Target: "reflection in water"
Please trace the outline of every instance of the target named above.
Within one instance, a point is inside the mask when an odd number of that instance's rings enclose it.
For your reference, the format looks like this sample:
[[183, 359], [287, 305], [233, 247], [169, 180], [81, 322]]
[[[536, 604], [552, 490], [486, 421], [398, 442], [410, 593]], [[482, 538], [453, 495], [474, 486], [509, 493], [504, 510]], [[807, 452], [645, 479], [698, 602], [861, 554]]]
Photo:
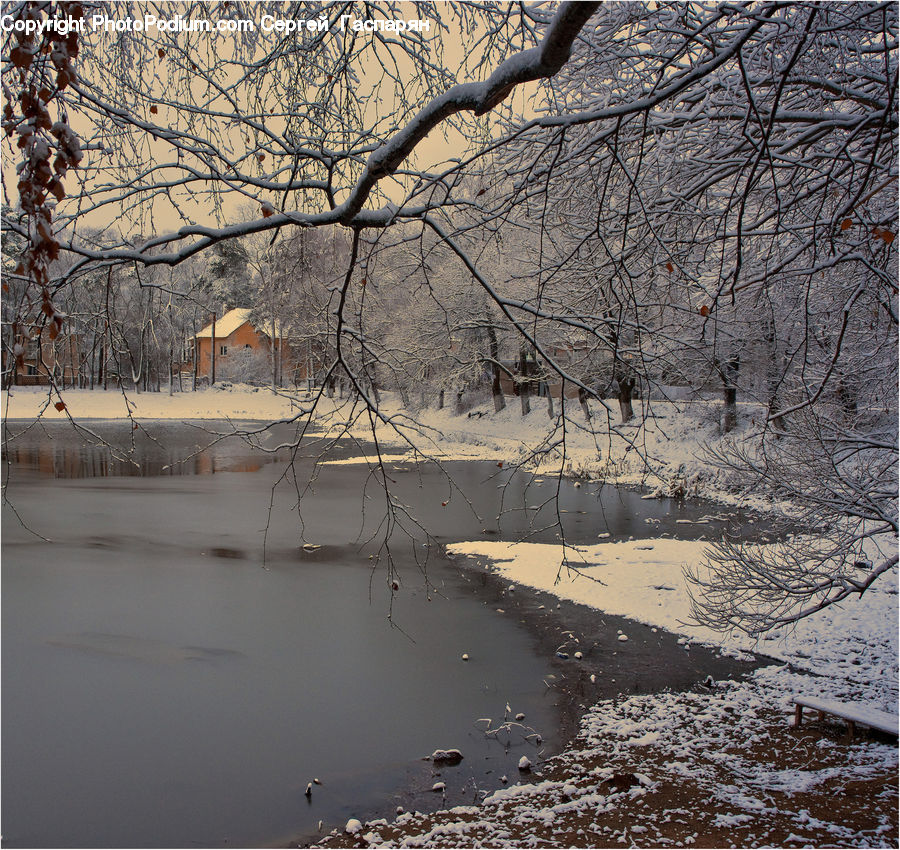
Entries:
[[253, 453], [252, 449], [235, 437], [208, 447], [180, 445], [165, 447], [154, 441], [143, 439], [130, 450], [84, 441], [74, 450], [71, 442], [38, 435], [30, 435], [9, 441], [3, 448], [3, 460], [43, 476], [65, 479], [142, 476], [204, 475], [220, 472], [256, 472], [265, 464], [285, 457], [283, 453]]

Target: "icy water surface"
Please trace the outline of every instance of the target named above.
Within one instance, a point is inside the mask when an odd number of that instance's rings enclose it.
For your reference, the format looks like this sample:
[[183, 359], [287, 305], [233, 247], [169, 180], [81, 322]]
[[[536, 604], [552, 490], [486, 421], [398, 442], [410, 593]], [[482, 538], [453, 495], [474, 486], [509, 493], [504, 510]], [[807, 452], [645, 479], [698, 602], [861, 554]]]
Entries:
[[[209, 436], [189, 426], [160, 423], [134, 435], [129, 426], [95, 423], [91, 430], [119, 447], [113, 454], [63, 425], [31, 430], [16, 439], [5, 456], [9, 503], [3, 512], [2, 607], [3, 838], [6, 846], [173, 847], [277, 844], [315, 832], [320, 819], [330, 829], [352, 816], [391, 813], [398, 804], [421, 810], [445, 801], [430, 789], [436, 780], [447, 782], [447, 804], [474, 801], [479, 788], [497, 787], [501, 774], [516, 782], [519, 757], [536, 753], [535, 731], [553, 748], [559, 716], [550, 657], [517, 619], [499, 614], [436, 552], [410, 518], [389, 538], [399, 589], [391, 600], [384, 545], [385, 490], [363, 465], [324, 465], [313, 475], [313, 459], [297, 458], [295, 475], [284, 476], [286, 451], [268, 455], [231, 440], [199, 453]], [[438, 469], [391, 462], [392, 497], [440, 541], [490, 537], [556, 539], [556, 481], [543, 482], [484, 463], [451, 463], [446, 468], [473, 502], [467, 503]], [[665, 533], [693, 536], [722, 529], [722, 523], [684, 524], [677, 519], [701, 519], [708, 508], [640, 499], [639, 494], [562, 484], [559, 515], [573, 543]], [[527, 719], [508, 747], [484, 735], [481, 717], [501, 722], [508, 705]], [[423, 756], [448, 747], [463, 750], [464, 761], [436, 775]], [[358, 450], [345, 445], [330, 454], [338, 460]], [[311, 440], [301, 453], [316, 456], [320, 447]], [[285, 435], [267, 437], [271, 448]]]

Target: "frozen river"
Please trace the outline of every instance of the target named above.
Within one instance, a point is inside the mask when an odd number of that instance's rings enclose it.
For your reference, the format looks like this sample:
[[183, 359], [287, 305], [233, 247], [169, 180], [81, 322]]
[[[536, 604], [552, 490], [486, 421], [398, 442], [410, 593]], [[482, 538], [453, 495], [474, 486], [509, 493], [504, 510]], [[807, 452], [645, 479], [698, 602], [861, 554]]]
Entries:
[[[264, 455], [232, 440], [195, 455], [209, 438], [191, 426], [160, 423], [150, 428], [153, 441], [123, 425], [95, 424], [94, 431], [123, 449], [118, 460], [65, 425], [27, 432], [14, 440], [5, 456], [9, 501], [3, 512], [2, 607], [3, 838], [5, 846], [70, 847], [275, 845], [345, 823], [348, 817], [393, 813], [397, 805], [422, 810], [445, 802], [430, 789], [438, 777], [424, 756], [439, 748], [459, 748], [466, 757], [459, 766], [440, 769], [449, 804], [475, 800], [479, 789], [498, 787], [501, 774], [516, 782], [518, 758], [560, 745], [557, 688], [550, 687], [561, 666], [517, 617], [503, 615], [407, 518], [390, 539], [400, 589], [391, 598], [383, 541], [385, 491], [362, 464], [321, 465], [309, 490], [313, 460], [297, 457], [294, 475], [284, 476], [284, 454]], [[537, 481], [487, 463], [450, 463], [446, 468], [473, 502], [468, 505], [439, 469], [389, 462], [391, 493], [440, 542], [484, 537], [556, 539], [555, 481]], [[677, 525], [709, 508], [641, 500], [638, 494], [562, 483], [559, 505], [570, 541], [594, 542], [607, 531], [613, 540], [659, 533], [709, 534], [719, 527]], [[502, 721], [507, 705], [531, 728], [514, 733], [510, 746], [484, 735], [482, 717]], [[348, 445], [331, 452], [333, 460], [353, 454]], [[321, 780], [308, 800], [304, 792], [313, 777]], [[313, 441], [300, 454], [317, 455]]]

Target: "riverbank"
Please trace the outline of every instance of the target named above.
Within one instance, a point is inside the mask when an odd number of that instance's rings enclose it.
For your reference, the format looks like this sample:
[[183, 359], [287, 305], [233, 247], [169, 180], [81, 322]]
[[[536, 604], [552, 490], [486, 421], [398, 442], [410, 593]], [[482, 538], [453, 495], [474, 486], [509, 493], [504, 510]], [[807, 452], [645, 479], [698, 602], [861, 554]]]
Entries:
[[[839, 605], [756, 647], [761, 654], [744, 675], [723, 675], [714, 668], [716, 656], [746, 655], [734, 644], [716, 651], [702, 645], [714, 642], [688, 624], [686, 590], [680, 582], [682, 565], [703, 554], [699, 541], [653, 541], [585, 547], [595, 567], [595, 574], [559, 572], [559, 557], [538, 544], [478, 543], [450, 546], [465, 571], [490, 577], [497, 588], [497, 603], [543, 638], [550, 636], [541, 623], [549, 618], [558, 634], [559, 665], [566, 667], [572, 703], [584, 712], [570, 745], [560, 754], [534, 765], [476, 804], [432, 814], [405, 811], [393, 820], [368, 821], [354, 835], [337, 829], [320, 843], [328, 847], [702, 846], [814, 846], [895, 847], [898, 841], [897, 740], [864, 730], [851, 741], [841, 720], [807, 721], [801, 729], [792, 729], [792, 693], [815, 694], [897, 711], [897, 577], [871, 589], [866, 606]], [[630, 645], [662, 640], [676, 642], [694, 670], [686, 681], [674, 671], [667, 688], [656, 688], [629, 660]]]
[[376, 438], [381, 446], [415, 461], [424, 457], [442, 460], [489, 460], [523, 466], [541, 474], [551, 474], [644, 487], [662, 495], [713, 498], [722, 503], [765, 510], [780, 509], [743, 490], [732, 474], [709, 463], [708, 449], [723, 450], [737, 442], [749, 449], [766, 415], [762, 407], [751, 403], [740, 404], [737, 430], [723, 437], [717, 428], [721, 405], [713, 400], [635, 402], [635, 419], [622, 426], [614, 409], [595, 400], [590, 403], [591, 420], [588, 424], [581, 406], [568, 402], [562, 418], [558, 402], [551, 419], [543, 400], [535, 399], [531, 413], [522, 417], [517, 401], [496, 414], [490, 402], [457, 415], [448, 408], [407, 410], [396, 393], [381, 393], [380, 419], [371, 421], [360, 403], [299, 390], [279, 390], [225, 382], [195, 392], [155, 393], [68, 389], [57, 394], [44, 387], [15, 387], [0, 394], [0, 410], [9, 422], [40, 419], [51, 421], [131, 418], [136, 422], [213, 419], [247, 423], [284, 421], [302, 423], [310, 417], [322, 434], [368, 440]]
[[[559, 640], [560, 664], [592, 664], [582, 677], [584, 715], [567, 750], [475, 804], [433, 815], [405, 813], [394, 821], [369, 822], [353, 836], [338, 832], [326, 840], [334, 846], [517, 846], [528, 843], [565, 846], [674, 845], [798, 845], [885, 846], [897, 844], [897, 744], [873, 734], [848, 743], [841, 723], [812, 723], [797, 732], [788, 727], [792, 692], [813, 693], [897, 712], [897, 573], [885, 576], [864, 595], [807, 618], [801, 625], [753, 646], [736, 637], [692, 629], [682, 569], [701, 560], [704, 543], [655, 540], [578, 547], [575, 569], [561, 568], [560, 546], [476, 541], [450, 547], [467, 572], [492, 576], [508, 599], [501, 607], [517, 611], [514, 586], [528, 585], [545, 596], [544, 611], [556, 605], [589, 606], [599, 620], [617, 615], [676, 642], [688, 656], [700, 642], [731, 653], [754, 651], [782, 660], [740, 679], [712, 676], [676, 684], [685, 691], [644, 693], [631, 677], [620, 677], [622, 655], [571, 624]], [[482, 459], [580, 478], [587, 489], [603, 482], [639, 484], [657, 492], [709, 497], [739, 505], [766, 508], [705, 460], [704, 447], [720, 448], [735, 440], [751, 445], [762, 411], [742, 405], [738, 431], [724, 438], [718, 434], [715, 403], [655, 402], [626, 427], [606, 420], [599, 404], [592, 408], [596, 436], [576, 406], [565, 420], [551, 420], [541, 408], [524, 417], [511, 408], [495, 415], [483, 407], [457, 417], [445, 410], [421, 410], [415, 426], [396, 398], [386, 397], [381, 412], [387, 421], [374, 428], [380, 444], [409, 458]], [[242, 387], [224, 387], [195, 393], [124, 395], [117, 392], [65, 391], [61, 411], [45, 391], [17, 388], [2, 400], [10, 423], [32, 418], [91, 420], [132, 416], [137, 421], [225, 418], [249, 423], [303, 417], [311, 396]], [[314, 422], [328, 433], [370, 438], [369, 421], [347, 403], [323, 398]], [[614, 625], [616, 643], [637, 640], [637, 626]], [[540, 630], [540, 606], [522, 615]]]

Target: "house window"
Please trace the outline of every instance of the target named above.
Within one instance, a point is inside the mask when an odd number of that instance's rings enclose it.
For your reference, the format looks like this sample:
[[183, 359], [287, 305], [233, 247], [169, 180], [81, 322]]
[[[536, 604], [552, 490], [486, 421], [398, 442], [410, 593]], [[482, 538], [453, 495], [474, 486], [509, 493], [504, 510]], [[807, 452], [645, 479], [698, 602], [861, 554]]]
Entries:
[[219, 348], [219, 354], [223, 356], [228, 354], [228, 347], [225, 345], [221, 345]]
[[249, 344], [245, 344], [244, 347], [246, 349], [251, 349], [251, 345]]

